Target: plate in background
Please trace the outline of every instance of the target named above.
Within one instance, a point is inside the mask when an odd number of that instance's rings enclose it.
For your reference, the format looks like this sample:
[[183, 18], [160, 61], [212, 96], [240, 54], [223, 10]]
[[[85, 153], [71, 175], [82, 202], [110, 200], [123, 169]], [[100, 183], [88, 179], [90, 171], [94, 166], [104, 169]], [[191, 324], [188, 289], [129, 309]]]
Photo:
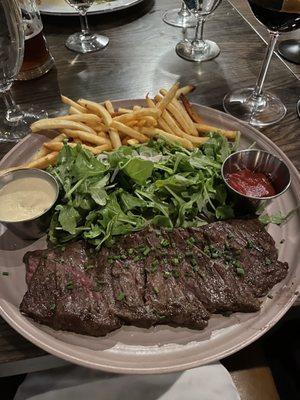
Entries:
[[[63, 0], [38, 0], [38, 4], [40, 12], [45, 15], [68, 16], [78, 16], [78, 13], [68, 4]], [[105, 1], [93, 4], [90, 8], [88, 12], [89, 15], [98, 14], [102, 14], [116, 11], [124, 9], [139, 3], [144, 0], [113, 0], [111, 1]]]

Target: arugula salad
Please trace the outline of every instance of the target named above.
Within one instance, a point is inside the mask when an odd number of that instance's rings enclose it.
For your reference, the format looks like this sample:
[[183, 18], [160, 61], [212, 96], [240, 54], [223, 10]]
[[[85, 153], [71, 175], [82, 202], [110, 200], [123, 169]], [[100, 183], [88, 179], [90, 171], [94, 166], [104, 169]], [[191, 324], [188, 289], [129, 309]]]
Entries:
[[221, 167], [224, 160], [238, 148], [239, 137], [235, 142], [229, 142], [225, 137], [211, 133], [210, 138], [202, 147], [191, 151], [161, 139], [155, 140], [134, 147], [124, 146], [110, 153], [102, 154], [97, 158], [79, 145], [73, 148], [65, 145], [60, 152], [56, 167], [50, 167], [49, 171], [58, 180], [60, 187], [60, 196], [51, 221], [49, 235], [51, 241], [58, 244], [64, 243], [76, 238], [82, 238], [98, 248], [105, 242], [109, 244], [118, 235], [123, 235], [143, 229], [149, 224], [170, 228], [177, 227], [197, 227], [212, 221], [235, 217], [234, 205], [221, 176]]

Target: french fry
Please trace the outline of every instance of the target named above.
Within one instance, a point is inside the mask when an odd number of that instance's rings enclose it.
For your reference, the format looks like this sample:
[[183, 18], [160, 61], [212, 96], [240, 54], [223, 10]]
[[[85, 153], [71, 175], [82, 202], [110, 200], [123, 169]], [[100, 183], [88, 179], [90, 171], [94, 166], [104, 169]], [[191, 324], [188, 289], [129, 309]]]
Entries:
[[128, 141], [127, 139], [127, 144], [131, 146], [133, 146], [139, 144], [139, 142], [135, 139], [129, 139]]
[[83, 114], [82, 112], [72, 106], [69, 108], [68, 114], [70, 115], [79, 114]]
[[[111, 146], [110, 144], [106, 144], [95, 147], [83, 144], [80, 145], [83, 147], [83, 148], [88, 150], [95, 155], [97, 155], [106, 150], [111, 150]], [[47, 142], [49, 143], [44, 143], [44, 146], [49, 149], [53, 151], [59, 151], [63, 148], [64, 144], [59, 142], [52, 142], [54, 143]], [[76, 147], [77, 145], [77, 143], [67, 143], [68, 146], [72, 147]]]
[[132, 111], [129, 113], [118, 116], [113, 118], [114, 121], [118, 121], [123, 123], [127, 123], [129, 121], [138, 119], [150, 116], [156, 119], [159, 117], [159, 111], [155, 108], [143, 108], [141, 109], [136, 111]]
[[173, 133], [177, 136], [178, 136], [186, 139], [193, 143], [194, 145], [199, 146], [206, 142], [209, 139], [207, 138], [195, 136], [190, 135], [181, 130], [174, 119], [170, 114], [168, 111], [165, 111], [162, 116], [162, 118], [168, 126], [170, 129], [166, 131]]
[[133, 110], [121, 107], [119, 107], [118, 110], [118, 112], [120, 115], [127, 114], [131, 113]]
[[137, 125], [141, 127], [144, 126], [149, 126], [147, 127], [153, 126], [157, 126], [157, 120], [154, 118], [150, 116], [146, 116], [144, 117], [138, 121]]
[[104, 104], [107, 110], [111, 115], [114, 114], [115, 110], [114, 112], [114, 108], [113, 105], [110, 100], [108, 100], [104, 102]]
[[176, 95], [177, 100], [182, 94], [185, 95], [186, 95], [191, 92], [195, 90], [197, 88], [193, 85], [189, 85], [182, 87], [177, 90]]
[[236, 137], [238, 132], [236, 131], [225, 130], [220, 128], [218, 128], [211, 126], [203, 124], [195, 123], [195, 126], [197, 130], [201, 133], [204, 133], [215, 132], [227, 138], [228, 139], [234, 140]]
[[35, 133], [45, 130], [67, 129], [71, 129], [84, 131], [96, 135], [96, 132], [90, 127], [89, 127], [82, 123], [71, 121], [66, 120], [64, 119], [54, 118], [52, 119], [42, 119], [33, 123], [31, 126], [31, 130], [34, 134]]
[[[30, 161], [34, 161], [38, 159], [43, 157], [49, 153], [50, 153], [50, 151], [44, 147], [42, 146], [32, 157], [30, 160]], [[60, 134], [54, 138], [49, 142], [47, 143], [56, 142], [62, 142], [66, 137], [66, 135], [62, 134]]]
[[147, 137], [136, 130], [130, 127], [129, 127], [122, 123], [114, 120], [113, 121], [110, 127], [114, 128], [120, 132], [121, 132], [132, 138], [133, 138], [143, 143], [148, 141]]
[[73, 137], [71, 138], [75, 139], [79, 138], [81, 141], [95, 144], [96, 145], [110, 144], [110, 140], [90, 133], [79, 130], [75, 130], [65, 129], [62, 131], [69, 137]]
[[85, 113], [86, 111], [85, 107], [82, 106], [76, 103], [76, 102], [65, 96], [61, 95], [61, 98], [63, 103], [72, 107], [76, 109], [82, 113]]
[[[198, 134], [197, 130], [194, 125], [192, 120], [180, 102], [175, 98], [174, 97], [168, 108], [169, 110], [178, 121], [182, 127], [185, 132], [189, 134], [194, 136], [198, 136]], [[160, 92], [163, 96], [167, 96], [168, 91], [167, 93], [163, 88]], [[180, 121], [176, 118], [176, 114], [179, 119], [181, 120]], [[174, 108], [174, 106], [176, 108], [176, 112]]]
[[109, 135], [111, 143], [114, 149], [118, 149], [122, 145], [118, 131], [112, 128], [110, 128], [109, 131]]
[[126, 125], [130, 127], [138, 126], [138, 120], [134, 120], [126, 122]]
[[193, 148], [193, 144], [188, 140], [184, 138], [179, 137], [169, 133], [157, 128], [149, 128], [145, 127], [141, 129], [142, 133], [150, 137], [160, 136], [161, 137], [172, 142], [176, 143], [181, 145], [187, 149], [192, 150]]
[[134, 107], [133, 105], [133, 111], [137, 111], [143, 108], [140, 106], [135, 105]]
[[86, 114], [80, 113], [79, 114], [67, 115], [59, 117], [56, 118], [61, 119], [62, 119], [70, 121], [79, 122], [86, 123], [84, 124], [91, 125], [93, 128], [95, 125], [97, 126], [101, 124], [102, 120], [98, 115], [93, 114], [89, 114], [85, 113]]
[[149, 94], [147, 94], [146, 99], [147, 106], [150, 108], [155, 108], [156, 106], [154, 102], [149, 96]]
[[162, 100], [157, 104], [157, 107], [160, 113], [161, 114], [167, 108], [168, 104], [172, 102], [173, 101], [179, 87], [179, 83], [175, 83], [171, 88], [169, 91], [164, 91], [164, 96]]
[[193, 122], [202, 124], [203, 122], [203, 120], [194, 109], [188, 99], [185, 95], [181, 94], [180, 97], [180, 101], [181, 99], [182, 103], [186, 110]]
[[45, 156], [33, 161], [28, 163], [24, 165], [24, 167], [29, 168], [45, 169], [46, 168], [51, 165], [54, 165], [56, 161], [58, 154], [57, 150]]
[[77, 101], [81, 106], [85, 107], [88, 109], [101, 116], [105, 125], [105, 126], [109, 127], [112, 121], [112, 118], [109, 112], [107, 111], [105, 107], [98, 103], [84, 99], [81, 99]]

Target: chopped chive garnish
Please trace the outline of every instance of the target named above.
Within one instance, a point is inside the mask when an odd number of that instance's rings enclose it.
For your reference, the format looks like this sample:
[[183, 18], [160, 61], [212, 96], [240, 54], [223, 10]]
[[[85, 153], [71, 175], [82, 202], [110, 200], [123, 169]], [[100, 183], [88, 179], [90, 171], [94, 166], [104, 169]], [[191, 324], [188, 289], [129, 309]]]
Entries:
[[157, 293], [158, 295], [159, 291], [155, 286], [153, 289], [156, 295]]
[[129, 248], [128, 250], [128, 254], [131, 255], [134, 253], [134, 249], [133, 248]]
[[162, 239], [160, 242], [161, 246], [164, 247], [169, 247], [170, 246], [170, 242], [166, 239]]
[[87, 271], [94, 268], [95, 266], [90, 264], [89, 265], [85, 265], [84, 268], [85, 271]]
[[125, 298], [125, 293], [124, 292], [120, 292], [117, 297], [118, 302], [119, 301], [123, 301]]
[[285, 239], [281, 239], [280, 244], [283, 244], [285, 241]]
[[50, 310], [54, 310], [56, 308], [56, 304], [54, 303], [53, 302], [50, 306]]
[[173, 257], [175, 258], [171, 258], [173, 259], [171, 260], [174, 265], [179, 265], [180, 261], [178, 257]]
[[68, 281], [66, 285], [66, 289], [70, 290], [74, 289], [75, 285], [74, 285], [73, 281]]
[[186, 243], [190, 246], [192, 246], [195, 242], [196, 241], [194, 237], [189, 237], [186, 241]]
[[179, 278], [180, 275], [178, 270], [174, 270], [173, 269], [172, 274], [174, 278]]
[[172, 272], [168, 271], [163, 271], [164, 277], [167, 278], [171, 277], [172, 276]]
[[240, 276], [244, 276], [245, 272], [243, 268], [239, 267], [237, 268], [236, 269], [236, 273]]
[[265, 260], [265, 265], [269, 265], [273, 263], [272, 262], [270, 258], [266, 257]]
[[247, 239], [246, 246], [246, 248], [251, 249], [254, 247], [253, 241], [249, 239]]

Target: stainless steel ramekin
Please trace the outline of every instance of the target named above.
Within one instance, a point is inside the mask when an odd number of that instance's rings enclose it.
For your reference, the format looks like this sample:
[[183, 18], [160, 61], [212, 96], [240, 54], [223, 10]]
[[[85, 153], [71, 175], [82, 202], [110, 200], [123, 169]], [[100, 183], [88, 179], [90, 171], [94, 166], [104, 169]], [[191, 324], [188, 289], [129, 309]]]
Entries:
[[55, 178], [50, 174], [42, 170], [36, 169], [21, 169], [17, 170], [11, 171], [0, 176], [0, 189], [10, 182], [21, 178], [38, 177], [43, 179], [49, 182], [53, 187], [55, 191], [54, 199], [52, 205], [42, 213], [31, 219], [27, 219], [18, 221], [0, 220], [0, 222], [4, 225], [10, 230], [23, 239], [28, 240], [36, 239], [42, 237], [46, 232], [49, 226], [51, 214], [54, 205], [58, 197], [59, 191], [59, 186]]
[[[281, 195], [289, 188], [291, 181], [291, 177], [289, 169], [285, 163], [278, 157], [264, 150], [248, 149], [236, 152], [230, 155], [223, 163], [221, 173], [226, 184], [232, 191], [245, 198], [251, 201], [252, 204], [258, 204], [262, 202], [268, 202]], [[268, 177], [274, 188], [276, 193], [274, 196], [262, 197], [248, 196], [239, 192], [232, 187], [231, 187], [226, 178], [227, 174], [238, 172], [243, 169], [248, 169], [255, 172], [259, 172], [264, 174]]]

